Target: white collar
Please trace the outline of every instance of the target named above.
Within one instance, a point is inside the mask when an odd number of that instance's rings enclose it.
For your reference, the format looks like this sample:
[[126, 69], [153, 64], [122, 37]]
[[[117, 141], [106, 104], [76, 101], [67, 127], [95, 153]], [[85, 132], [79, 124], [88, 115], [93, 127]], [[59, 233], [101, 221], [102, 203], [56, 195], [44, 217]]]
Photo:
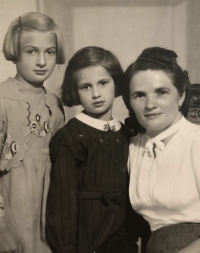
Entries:
[[[171, 135], [173, 134], [180, 129], [182, 125], [186, 120], [183, 116], [182, 116], [180, 120], [173, 125], [166, 129], [166, 130], [155, 137], [153, 138], [151, 138], [147, 135], [148, 140], [145, 146], [145, 150], [146, 152], [150, 152], [151, 156], [153, 156], [153, 153], [155, 149], [155, 145], [161, 152], [164, 149], [165, 145], [166, 144], [162, 141]], [[154, 156], [155, 158], [155, 153]]]
[[109, 129], [113, 131], [113, 132], [117, 131], [121, 128], [121, 124], [117, 119], [113, 117], [113, 119], [109, 121], [105, 121], [93, 118], [89, 116], [82, 112], [75, 116], [75, 118], [84, 123], [99, 130], [104, 131], [108, 131]]
[[158, 135], [154, 138], [151, 139], [153, 140], [155, 139], [159, 141], [163, 140], [171, 135], [180, 129], [180, 128], [183, 123], [184, 122], [186, 121], [184, 117], [182, 116], [180, 120], [174, 124]]

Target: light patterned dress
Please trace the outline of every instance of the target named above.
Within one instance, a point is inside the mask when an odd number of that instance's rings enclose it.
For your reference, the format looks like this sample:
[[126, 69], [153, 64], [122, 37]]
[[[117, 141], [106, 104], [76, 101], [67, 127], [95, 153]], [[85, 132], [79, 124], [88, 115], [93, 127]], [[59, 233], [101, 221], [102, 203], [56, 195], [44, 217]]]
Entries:
[[6, 221], [10, 228], [20, 240], [25, 253], [46, 253], [51, 252], [45, 241], [45, 213], [46, 201], [49, 185], [50, 172], [51, 164], [49, 156], [49, 143], [52, 137], [57, 130], [64, 125], [64, 117], [59, 99], [55, 95], [48, 92], [44, 87], [38, 88], [21, 83], [14, 79], [10, 78], [5, 82], [0, 85], [0, 146], [1, 152], [0, 169], [1, 173], [0, 180], [1, 193], [0, 198], [0, 217], [5, 216]]

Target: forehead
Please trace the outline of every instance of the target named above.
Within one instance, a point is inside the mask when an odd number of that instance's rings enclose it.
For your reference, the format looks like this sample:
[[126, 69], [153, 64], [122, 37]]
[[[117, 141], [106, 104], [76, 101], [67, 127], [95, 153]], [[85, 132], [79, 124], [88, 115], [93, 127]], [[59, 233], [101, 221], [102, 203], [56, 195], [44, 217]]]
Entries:
[[39, 48], [45, 48], [56, 47], [56, 39], [55, 34], [54, 34], [51, 32], [30, 31], [23, 31], [21, 37], [21, 48], [31, 46]]
[[172, 81], [169, 75], [165, 72], [161, 70], [147, 70], [143, 71], [140, 71], [135, 74], [132, 78], [130, 82], [130, 88], [131, 90], [148, 91], [161, 88], [176, 89], [176, 87], [174, 86]]
[[76, 76], [77, 83], [89, 83], [95, 81], [97, 81], [104, 78], [109, 78], [111, 77], [107, 70], [103, 67], [99, 65], [97, 66], [93, 66], [84, 68], [77, 71]]

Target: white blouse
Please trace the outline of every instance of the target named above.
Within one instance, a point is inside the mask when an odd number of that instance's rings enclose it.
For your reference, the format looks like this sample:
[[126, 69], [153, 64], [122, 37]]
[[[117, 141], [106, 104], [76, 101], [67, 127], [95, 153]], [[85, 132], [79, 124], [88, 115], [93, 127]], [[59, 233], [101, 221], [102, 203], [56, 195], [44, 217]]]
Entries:
[[[152, 231], [164, 226], [177, 223], [186, 222], [200, 222], [200, 126], [190, 123], [183, 116], [181, 120], [153, 139], [150, 139], [147, 134], [139, 135], [132, 138], [129, 150], [129, 156], [128, 167], [130, 175], [130, 182], [129, 191], [130, 199], [133, 209], [142, 215], [149, 222]], [[169, 142], [165, 145], [162, 141], [171, 135], [173, 136]], [[153, 143], [157, 143], [155, 149]]]

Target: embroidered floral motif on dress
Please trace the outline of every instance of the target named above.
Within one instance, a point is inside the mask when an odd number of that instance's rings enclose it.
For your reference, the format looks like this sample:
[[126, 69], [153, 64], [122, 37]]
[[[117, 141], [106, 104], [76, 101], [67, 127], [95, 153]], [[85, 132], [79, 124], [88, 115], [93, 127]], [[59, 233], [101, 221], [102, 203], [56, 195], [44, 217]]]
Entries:
[[41, 138], [45, 136], [51, 131], [50, 129], [50, 125], [49, 121], [44, 121], [42, 124], [41, 120], [41, 116], [38, 114], [36, 114], [35, 119], [35, 120], [30, 123], [30, 129], [31, 133], [35, 135], [36, 136]]
[[10, 138], [12, 137], [8, 134], [5, 134], [3, 138], [3, 143], [4, 143], [2, 148], [1, 159], [2, 160], [8, 160], [15, 156], [17, 154], [17, 150], [20, 148], [17, 146], [15, 141]]

